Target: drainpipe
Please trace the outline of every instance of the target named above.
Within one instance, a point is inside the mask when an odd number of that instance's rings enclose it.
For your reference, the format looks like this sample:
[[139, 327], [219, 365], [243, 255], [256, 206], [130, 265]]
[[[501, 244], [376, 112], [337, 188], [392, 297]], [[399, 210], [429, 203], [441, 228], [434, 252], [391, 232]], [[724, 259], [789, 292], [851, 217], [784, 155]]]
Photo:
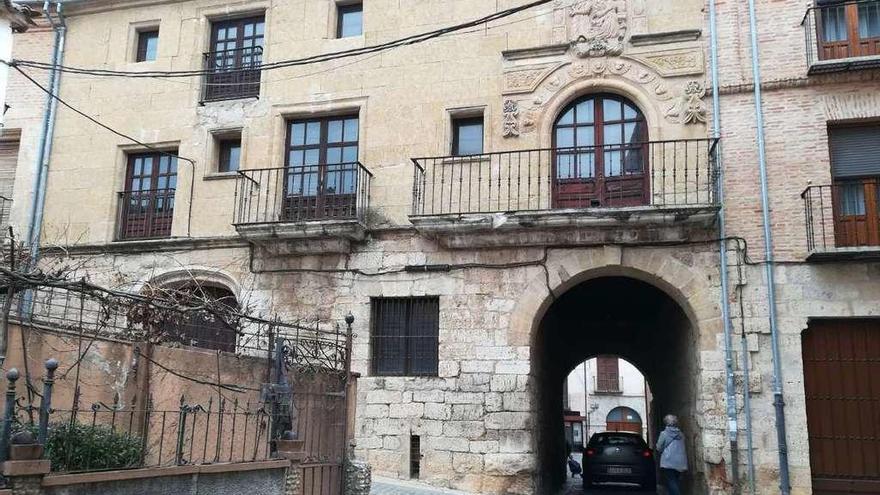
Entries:
[[[47, 94], [46, 103], [46, 110], [44, 114], [32, 189], [34, 192], [28, 229], [27, 241], [30, 245], [30, 268], [35, 267], [39, 257], [39, 246], [46, 193], [46, 185], [54, 131], [55, 119], [57, 111], [57, 100]], [[62, 64], [66, 30], [66, 26], [62, 14], [62, 7], [60, 2], [56, 2], [56, 10], [57, 22], [50, 13], [50, 1], [45, 1], [43, 8], [45, 16], [54, 29], [53, 64], [57, 66]], [[58, 94], [60, 83], [60, 72], [54, 69], [50, 71], [49, 88], [53, 94]], [[26, 310], [31, 305], [26, 301]]]
[[[731, 472], [735, 494], [739, 492], [738, 429], [738, 420], [737, 415], [731, 317], [729, 294], [729, 281], [724, 196], [722, 153], [721, 149], [722, 143], [718, 142], [716, 151], [717, 187], [717, 197], [719, 205], [719, 247], [720, 261], [721, 301], [725, 354], [725, 365], [726, 379], [725, 384], [728, 424], [728, 433], [731, 456]], [[715, 0], [710, 0], [709, 5], [710, 29], [710, 51], [713, 104], [713, 138], [721, 139], [721, 128], [719, 82], [717, 25]]]
[[757, 136], [765, 251], [765, 273], [768, 292], [768, 303], [774, 378], [774, 402], [779, 460], [780, 478], [780, 494], [786, 495], [790, 493], [789, 465], [788, 458], [781, 363], [775, 289], [774, 262], [768, 186], [761, 83], [758, 48], [756, 12], [754, 0], [748, 0], [752, 63], [756, 117]]

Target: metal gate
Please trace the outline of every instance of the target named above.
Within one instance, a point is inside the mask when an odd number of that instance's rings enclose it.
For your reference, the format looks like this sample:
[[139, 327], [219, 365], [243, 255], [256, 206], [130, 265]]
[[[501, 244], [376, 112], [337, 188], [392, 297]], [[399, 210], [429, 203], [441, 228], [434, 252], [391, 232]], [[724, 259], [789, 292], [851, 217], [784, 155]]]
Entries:
[[812, 320], [802, 339], [805, 393], [813, 487], [813, 493], [817, 495], [830, 495], [880, 493], [880, 319]]
[[295, 335], [279, 336], [276, 341], [275, 378], [274, 383], [276, 404], [281, 404], [287, 411], [276, 411], [276, 417], [286, 417], [290, 420], [277, 426], [276, 436], [288, 428], [295, 438], [303, 441], [303, 459], [301, 465], [302, 495], [341, 495], [343, 490], [343, 475], [346, 453], [350, 434], [349, 421], [351, 417], [349, 399], [354, 397], [355, 381], [350, 371], [351, 331], [350, 326], [347, 331], [316, 331], [310, 335]]

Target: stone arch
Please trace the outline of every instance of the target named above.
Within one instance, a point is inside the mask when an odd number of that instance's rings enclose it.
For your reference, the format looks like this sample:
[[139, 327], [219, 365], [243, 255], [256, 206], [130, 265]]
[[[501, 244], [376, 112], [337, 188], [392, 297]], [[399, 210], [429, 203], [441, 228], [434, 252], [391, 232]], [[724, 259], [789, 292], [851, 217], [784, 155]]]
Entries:
[[221, 287], [227, 289], [234, 295], [238, 301], [241, 297], [241, 287], [232, 276], [220, 270], [199, 266], [192, 266], [166, 271], [148, 278], [142, 279], [135, 288], [137, 292], [141, 292], [148, 286], [165, 286], [188, 282], [198, 282]]
[[548, 256], [546, 273], [537, 274], [528, 283], [514, 309], [509, 330], [509, 340], [513, 346], [530, 346], [547, 311], [558, 296], [580, 283], [596, 278], [611, 276], [624, 276], [645, 282], [656, 287], [665, 293], [679, 305], [697, 331], [721, 330], [720, 309], [708, 282], [701, 277], [700, 271], [677, 260], [666, 249], [634, 249], [612, 246], [607, 247], [572, 250], [559, 258]]
[[610, 93], [625, 97], [639, 107], [646, 119], [650, 140], [662, 139], [661, 113], [654, 98], [642, 87], [621, 76], [607, 76], [603, 77], [588, 77], [576, 78], [561, 87], [550, 96], [544, 104], [538, 116], [537, 128], [540, 147], [552, 147], [552, 141], [553, 125], [559, 115], [570, 103], [583, 96], [593, 93]]

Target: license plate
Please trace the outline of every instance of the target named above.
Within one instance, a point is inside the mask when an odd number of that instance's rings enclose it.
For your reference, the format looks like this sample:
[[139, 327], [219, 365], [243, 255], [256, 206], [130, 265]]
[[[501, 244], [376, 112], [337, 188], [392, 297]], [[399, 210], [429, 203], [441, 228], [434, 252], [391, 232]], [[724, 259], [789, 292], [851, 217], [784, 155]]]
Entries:
[[632, 472], [632, 468], [628, 467], [609, 467], [608, 470], [608, 474], [613, 474], [611, 475], [620, 474], [631, 474]]

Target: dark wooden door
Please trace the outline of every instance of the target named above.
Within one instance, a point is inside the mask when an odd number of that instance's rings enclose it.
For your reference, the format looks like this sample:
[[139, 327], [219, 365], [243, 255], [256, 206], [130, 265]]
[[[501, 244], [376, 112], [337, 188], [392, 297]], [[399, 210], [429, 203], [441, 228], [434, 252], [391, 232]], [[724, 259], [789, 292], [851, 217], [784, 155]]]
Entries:
[[287, 166], [282, 221], [300, 221], [322, 219], [349, 218], [355, 216], [358, 174], [359, 170], [358, 154], [359, 124], [357, 116], [347, 116], [291, 121], [288, 132]]
[[835, 229], [835, 246], [841, 247], [880, 246], [880, 179], [874, 178], [858, 179], [836, 180], [832, 187]]
[[880, 319], [813, 320], [803, 335], [802, 342], [807, 421], [814, 495], [880, 493], [880, 377]]
[[587, 96], [574, 102], [564, 109], [554, 125], [553, 146], [553, 200], [555, 208], [613, 207], [645, 205], [648, 200], [647, 128], [644, 117], [635, 105], [622, 97], [607, 94]]
[[129, 154], [126, 181], [126, 189], [121, 195], [121, 214], [120, 239], [168, 237], [171, 233], [177, 176], [177, 158], [172, 155], [159, 153]]
[[263, 16], [253, 17], [214, 22], [212, 26], [211, 51], [208, 55], [211, 71], [206, 80], [205, 99], [210, 100], [232, 99], [259, 95], [260, 75], [259, 67], [262, 63], [263, 48], [265, 33], [265, 22]]

